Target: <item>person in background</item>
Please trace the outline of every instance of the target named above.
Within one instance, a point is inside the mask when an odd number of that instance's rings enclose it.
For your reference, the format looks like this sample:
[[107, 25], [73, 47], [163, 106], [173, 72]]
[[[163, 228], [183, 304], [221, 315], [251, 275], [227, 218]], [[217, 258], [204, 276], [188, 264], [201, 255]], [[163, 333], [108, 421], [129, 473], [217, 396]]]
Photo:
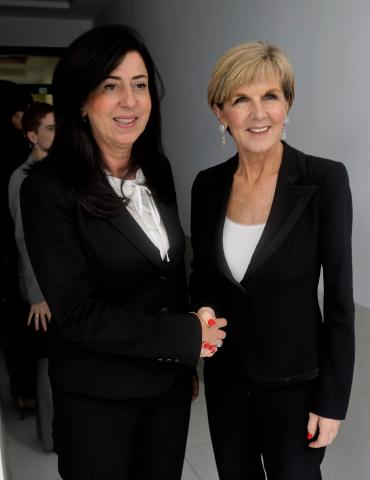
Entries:
[[22, 119], [24, 111], [33, 103], [32, 97], [22, 85], [6, 80], [0, 80], [0, 96], [1, 100], [0, 121], [0, 134], [2, 149], [1, 156], [3, 160], [2, 165], [2, 178], [8, 175], [8, 181], [11, 174], [27, 157], [30, 151], [29, 145], [22, 133]]
[[35, 329], [39, 330], [40, 326], [46, 332], [48, 323], [51, 317], [50, 310], [41, 291], [31, 265], [28, 255], [24, 239], [22, 219], [20, 205], [20, 188], [23, 181], [28, 174], [32, 166], [37, 162], [44, 159], [48, 154], [54, 139], [55, 129], [53, 107], [46, 103], [38, 102], [34, 102], [32, 106], [27, 109], [22, 119], [22, 126], [24, 134], [32, 146], [32, 150], [26, 161], [14, 171], [10, 179], [8, 188], [9, 202], [9, 208], [15, 227], [15, 237], [19, 254], [19, 263], [18, 268], [20, 288], [23, 300], [30, 305], [30, 309], [27, 322], [28, 326], [33, 320]]
[[0, 238], [1, 242], [1, 273], [0, 278], [2, 322], [4, 325], [8, 316], [12, 312], [7, 312], [7, 306], [13, 298], [18, 298], [16, 271], [16, 264], [14, 261], [16, 257], [16, 250], [13, 232], [13, 227], [8, 208], [8, 185], [10, 177], [13, 171], [26, 160], [30, 151], [29, 145], [22, 132], [21, 121], [24, 111], [33, 101], [31, 96], [24, 90], [23, 86], [6, 80], [0, 80], [0, 137], [1, 153], [0, 151], [1, 165], [0, 185], [1, 191], [1, 201], [0, 205], [3, 222], [3, 226]]
[[8, 208], [8, 185], [10, 177], [13, 171], [27, 159], [30, 149], [28, 142], [23, 135], [21, 122], [23, 114], [26, 108], [31, 105], [33, 101], [31, 96], [25, 90], [23, 86], [6, 80], [0, 80], [0, 100], [1, 104], [0, 115], [0, 137], [1, 151], [0, 155], [1, 161], [1, 219], [9, 219], [6, 229], [2, 231], [1, 237], [2, 255], [4, 255], [5, 244], [14, 243], [10, 218]]
[[[194, 255], [191, 289], [193, 305], [212, 304], [216, 315], [228, 317], [228, 337], [219, 354], [205, 361], [204, 372], [206, 397], [210, 429], [220, 480], [265, 479], [265, 470], [269, 480], [321, 480], [320, 466], [325, 450], [337, 434], [341, 420], [345, 418], [350, 395], [354, 362], [354, 314], [351, 249], [352, 205], [347, 172], [343, 164], [300, 152], [283, 141], [289, 111], [294, 100], [295, 83], [292, 68], [284, 52], [276, 46], [262, 42], [251, 42], [234, 47], [223, 55], [215, 66], [208, 88], [208, 101], [219, 122], [221, 143], [225, 143], [228, 131], [238, 152], [226, 162], [199, 173], [192, 189], [192, 239]], [[319, 307], [318, 286], [321, 268], [323, 272], [324, 297], [322, 315]]]
[[24, 111], [33, 101], [23, 86], [6, 80], [0, 80], [0, 155], [1, 163], [0, 186], [0, 213], [2, 220], [2, 225], [0, 237], [0, 342], [3, 350], [9, 376], [11, 393], [24, 417], [25, 406], [33, 410], [34, 406], [34, 380], [27, 370], [27, 363], [24, 359], [30, 357], [24, 346], [28, 344], [30, 334], [24, 328], [22, 299], [19, 290], [17, 268], [18, 253], [14, 237], [14, 225], [10, 215], [8, 204], [8, 185], [11, 174], [17, 167], [25, 161], [31, 149], [22, 132], [21, 121]]
[[[28, 315], [24, 315], [23, 322], [28, 325], [34, 324], [35, 332], [29, 336], [30, 346], [24, 351], [31, 351], [30, 357], [25, 359], [25, 369], [31, 377], [36, 379], [36, 399], [38, 427], [38, 432], [44, 449], [49, 452], [53, 447], [51, 431], [52, 413], [52, 402], [50, 386], [47, 373], [48, 365], [47, 357], [48, 353], [47, 336], [36, 332], [40, 330], [46, 333], [48, 324], [51, 318], [51, 313], [39, 286], [31, 265], [25, 243], [20, 205], [20, 188], [23, 181], [31, 170], [32, 166], [46, 157], [51, 147], [54, 138], [55, 130], [53, 107], [49, 104], [41, 102], [34, 102], [25, 112], [22, 119], [22, 129], [32, 148], [31, 152], [27, 160], [13, 172], [9, 184], [9, 208], [15, 226], [14, 231], [19, 254], [18, 265], [19, 285], [24, 305], [24, 311], [29, 310]], [[17, 400], [22, 403], [22, 398]], [[28, 371], [33, 368], [33, 372]]]
[[189, 313], [183, 261], [184, 236], [178, 220], [174, 185], [170, 165], [163, 152], [162, 144], [157, 71], [146, 47], [137, 33], [121, 24], [94, 28], [77, 38], [67, 49], [55, 70], [53, 86], [56, 135], [50, 154], [22, 183], [21, 204], [26, 244], [34, 271], [53, 316], [49, 328], [52, 342], [49, 365], [54, 405], [54, 436], [60, 476], [68, 480], [146, 480], [150, 478], [165, 480], [180, 480], [184, 457], [192, 393], [192, 380], [199, 356], [212, 356], [222, 344], [226, 320], [213, 318], [209, 306], [203, 306], [195, 313]]

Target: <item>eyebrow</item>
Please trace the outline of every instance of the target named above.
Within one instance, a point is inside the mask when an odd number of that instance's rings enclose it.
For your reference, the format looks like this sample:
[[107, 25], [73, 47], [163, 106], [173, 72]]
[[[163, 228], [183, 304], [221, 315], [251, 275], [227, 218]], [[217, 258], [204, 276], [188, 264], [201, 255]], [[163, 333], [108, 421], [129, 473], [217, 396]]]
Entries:
[[[273, 87], [275, 88], [267, 89], [262, 95], [262, 96], [267, 94], [270, 93], [279, 93], [281, 89]], [[249, 97], [249, 95], [245, 93], [241, 92], [235, 92], [232, 96], [231, 98], [236, 97], [240, 97], [242, 96]]]
[[[148, 76], [144, 74], [140, 74], [133, 77], [132, 76], [132, 80], [135, 80], [143, 78], [148, 78]], [[109, 75], [105, 80], [109, 79], [120, 80], [121, 80], [121, 77], [116, 76], [112, 75]]]

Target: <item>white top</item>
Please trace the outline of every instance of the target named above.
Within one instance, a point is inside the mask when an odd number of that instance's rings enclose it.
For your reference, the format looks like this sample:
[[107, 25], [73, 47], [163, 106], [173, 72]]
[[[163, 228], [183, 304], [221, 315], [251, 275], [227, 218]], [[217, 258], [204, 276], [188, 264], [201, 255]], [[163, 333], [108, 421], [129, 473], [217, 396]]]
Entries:
[[112, 176], [109, 172], [105, 171], [110, 184], [117, 195], [129, 199], [126, 208], [151, 241], [158, 249], [161, 256], [162, 260], [166, 259], [169, 263], [168, 251], [170, 247], [168, 237], [165, 228], [150, 190], [145, 184], [146, 179], [141, 169], [138, 168], [135, 179], [130, 179], [122, 181], [120, 178]]
[[251, 258], [260, 239], [265, 226], [266, 224], [250, 225], [235, 223], [226, 216], [223, 231], [223, 247], [226, 260], [234, 279], [239, 282], [243, 279], [250, 262]]

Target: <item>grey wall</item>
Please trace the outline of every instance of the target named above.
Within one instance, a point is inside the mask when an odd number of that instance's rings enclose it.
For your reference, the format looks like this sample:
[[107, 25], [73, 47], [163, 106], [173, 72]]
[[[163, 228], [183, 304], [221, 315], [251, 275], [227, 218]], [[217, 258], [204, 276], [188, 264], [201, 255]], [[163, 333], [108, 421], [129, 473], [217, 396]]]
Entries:
[[217, 123], [206, 103], [206, 90], [210, 72], [217, 58], [228, 48], [238, 43], [258, 39], [262, 39], [278, 44], [286, 50], [295, 68], [297, 83], [297, 97], [290, 115], [291, 122], [288, 128], [288, 142], [308, 153], [329, 157], [344, 162], [349, 171], [354, 201], [354, 277], [356, 306], [357, 352], [353, 393], [349, 414], [335, 443], [328, 451], [324, 469], [324, 480], [365, 480], [370, 478], [370, 356], [369, 352], [370, 332], [370, 256], [368, 252], [370, 241], [369, 209], [370, 205], [370, 160], [368, 139], [370, 131], [369, 100], [367, 93], [370, 85], [369, 29], [370, 5], [367, 0], [252, 0], [208, 0], [183, 2], [179, 0], [127, 0], [123, 6], [121, 0], [114, 0], [95, 21], [99, 23], [121, 22], [134, 26], [144, 35], [165, 82], [166, 92], [163, 108], [165, 147], [174, 168], [182, 222], [188, 234], [189, 227], [190, 190], [193, 179], [198, 171], [226, 159], [234, 150], [231, 143], [223, 150], [217, 137]]
[[[297, 80], [297, 98], [291, 113], [291, 122], [288, 129], [288, 142], [306, 152], [330, 157], [345, 162], [350, 175], [354, 202], [354, 254], [355, 294], [357, 303], [357, 347], [356, 368], [351, 406], [348, 417], [336, 442], [328, 451], [323, 475], [326, 480], [367, 480], [370, 476], [370, 370], [369, 366], [370, 318], [370, 257], [368, 250], [370, 243], [370, 224], [369, 219], [370, 191], [367, 187], [370, 179], [370, 159], [367, 140], [370, 133], [369, 101], [367, 93], [370, 83], [370, 60], [368, 50], [370, 43], [370, 6], [367, 0], [230, 0], [154, 0], [112, 0], [109, 6], [95, 19], [95, 23], [127, 23], [137, 28], [144, 35], [165, 82], [166, 92], [163, 108], [165, 146], [174, 168], [182, 220], [185, 230], [189, 232], [190, 187], [197, 171], [226, 159], [234, 150], [230, 142], [226, 148], [221, 148], [217, 136], [217, 123], [206, 103], [206, 90], [210, 72], [217, 58], [228, 48], [238, 43], [256, 39], [268, 40], [285, 48], [295, 68]], [[76, 36], [91, 27], [91, 21], [8, 17], [0, 17], [0, 45], [19, 46], [67, 46]]]
[[0, 46], [43, 47], [65, 47], [75, 39], [80, 34], [92, 27], [92, 20], [80, 19], [82, 20], [75, 19], [71, 20], [67, 19], [43, 18], [8, 17], [4, 16], [0, 18]]
[[210, 72], [217, 58], [228, 48], [238, 43], [256, 39], [268, 40], [285, 48], [295, 68], [297, 80], [297, 97], [290, 116], [291, 120], [288, 131], [288, 142], [307, 152], [339, 160], [345, 163], [349, 171], [353, 193], [355, 215], [354, 232], [355, 295], [358, 303], [370, 307], [370, 256], [367, 251], [370, 244], [370, 224], [368, 213], [370, 202], [370, 157], [368, 153], [368, 138], [370, 130], [367, 92], [370, 79], [370, 58], [367, 51], [370, 40], [370, 29], [368, 25], [370, 6], [367, 0], [252, 0], [248, 2], [241, 0], [189, 0], [185, 3], [178, 0], [127, 0], [123, 6], [121, 0], [116, 0], [96, 19], [97, 23], [121, 22], [131, 24], [144, 35], [156, 61], [166, 86], [166, 95], [163, 105], [165, 146], [174, 167], [180, 206], [180, 212], [185, 231], [189, 232], [190, 187], [195, 176], [199, 170], [221, 161], [233, 152], [232, 146], [222, 150], [217, 137], [217, 124], [206, 103], [206, 90]]

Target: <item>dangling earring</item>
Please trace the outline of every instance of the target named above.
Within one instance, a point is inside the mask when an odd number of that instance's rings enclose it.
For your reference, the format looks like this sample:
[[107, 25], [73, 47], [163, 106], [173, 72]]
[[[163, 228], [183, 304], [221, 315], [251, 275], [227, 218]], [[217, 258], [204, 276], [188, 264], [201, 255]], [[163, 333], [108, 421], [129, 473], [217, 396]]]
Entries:
[[287, 126], [290, 122], [289, 116], [287, 114], [285, 118], [281, 135], [281, 140], [286, 140], [287, 136]]
[[225, 146], [226, 144], [226, 128], [224, 124], [222, 123], [220, 123], [218, 129], [219, 129], [220, 139], [221, 137], [221, 142], [222, 146]]
[[87, 121], [87, 115], [85, 110], [81, 108], [81, 118], [83, 123], [86, 123]]

